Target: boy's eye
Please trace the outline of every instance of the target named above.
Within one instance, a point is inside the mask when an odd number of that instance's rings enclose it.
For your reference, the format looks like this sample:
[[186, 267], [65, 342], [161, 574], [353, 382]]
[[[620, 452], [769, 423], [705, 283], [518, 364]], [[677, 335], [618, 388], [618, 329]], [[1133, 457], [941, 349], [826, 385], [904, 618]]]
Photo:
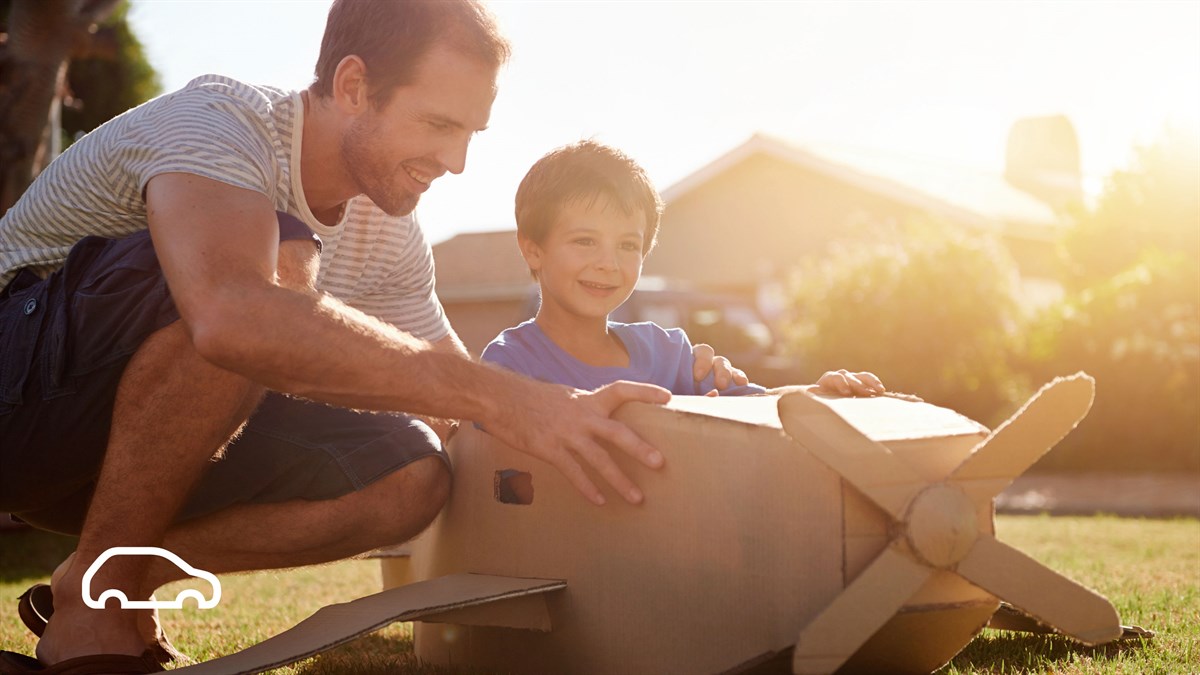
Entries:
[[590, 246], [594, 244], [594, 240], [591, 238], [585, 237], [574, 240], [574, 243], [585, 246]]
[[628, 241], [622, 243], [622, 249], [628, 251], [640, 251], [641, 247], [638, 243]]

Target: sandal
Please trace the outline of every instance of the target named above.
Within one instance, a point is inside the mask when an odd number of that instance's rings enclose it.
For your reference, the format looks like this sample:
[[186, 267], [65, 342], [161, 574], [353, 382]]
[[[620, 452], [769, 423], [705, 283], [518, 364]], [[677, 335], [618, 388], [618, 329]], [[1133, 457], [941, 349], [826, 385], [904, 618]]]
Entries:
[[0, 675], [139, 675], [165, 671], [148, 649], [140, 656], [113, 654], [94, 655], [72, 658], [47, 667], [35, 658], [14, 652], [0, 651]]
[[35, 584], [19, 596], [18, 609], [19, 617], [28, 629], [35, 635], [40, 638], [43, 634], [49, 619], [53, 613], [53, 598], [50, 586], [46, 584]]
[[[52, 589], [48, 584], [35, 584], [19, 596], [18, 615], [27, 628], [36, 636], [40, 638], [43, 634], [47, 624], [54, 612]], [[148, 653], [160, 664], [176, 662], [186, 665], [191, 663], [191, 659], [177, 650], [164, 633], [161, 638], [148, 647]], [[7, 671], [0, 671], [0, 675], [7, 675]]]

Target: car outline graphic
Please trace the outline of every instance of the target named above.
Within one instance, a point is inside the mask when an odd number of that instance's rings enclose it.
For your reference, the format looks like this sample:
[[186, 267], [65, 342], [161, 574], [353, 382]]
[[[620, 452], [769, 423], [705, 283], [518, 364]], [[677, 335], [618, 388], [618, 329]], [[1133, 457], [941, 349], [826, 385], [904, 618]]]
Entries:
[[[176, 554], [160, 547], [144, 546], [120, 546], [107, 549], [87, 568], [82, 579], [82, 594], [84, 603], [89, 607], [95, 609], [103, 609], [107, 600], [117, 598], [122, 609], [181, 609], [186, 598], [190, 597], [195, 599], [199, 609], [210, 609], [216, 606], [221, 598], [221, 586], [217, 577], [210, 572], [193, 567]], [[177, 594], [174, 600], [129, 600], [122, 591], [115, 589], [106, 589], [97, 599], [92, 597], [91, 581], [94, 576], [106, 561], [118, 555], [157, 556], [168, 560], [190, 576], [207, 580], [213, 587], [213, 597], [207, 601], [197, 589], [184, 589]]]

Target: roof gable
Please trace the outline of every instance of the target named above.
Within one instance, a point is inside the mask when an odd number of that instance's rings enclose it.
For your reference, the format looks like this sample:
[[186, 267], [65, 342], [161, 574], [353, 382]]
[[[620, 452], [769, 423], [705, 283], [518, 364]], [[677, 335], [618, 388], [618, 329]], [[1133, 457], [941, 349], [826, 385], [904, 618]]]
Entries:
[[1034, 234], [1041, 229], [1043, 237], [1062, 221], [1050, 206], [1009, 184], [1000, 174], [959, 167], [940, 162], [864, 150], [831, 147], [803, 148], [764, 134], [756, 134], [744, 143], [673, 185], [662, 194], [667, 205], [702, 186], [750, 157], [760, 153], [814, 172], [821, 173], [859, 188], [911, 206], [936, 217], [982, 229], [1015, 229]]

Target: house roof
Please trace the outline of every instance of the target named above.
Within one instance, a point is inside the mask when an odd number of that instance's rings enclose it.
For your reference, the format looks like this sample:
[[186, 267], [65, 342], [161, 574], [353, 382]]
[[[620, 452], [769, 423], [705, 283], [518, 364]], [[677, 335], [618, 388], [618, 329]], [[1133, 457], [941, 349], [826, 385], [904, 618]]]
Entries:
[[436, 291], [443, 301], [523, 298], [533, 283], [526, 265], [518, 250], [515, 228], [498, 231], [461, 233], [432, 247], [436, 266]]
[[860, 149], [831, 146], [801, 146], [764, 134], [756, 134], [742, 144], [673, 185], [663, 193], [663, 200], [668, 204], [699, 188], [722, 173], [754, 155], [763, 154], [836, 179], [914, 207], [935, 216], [985, 229], [1003, 228], [1007, 233], [1041, 239], [1049, 237], [1062, 222], [1051, 206], [1009, 184], [1001, 174], [959, 166], [936, 160]]
[[[758, 134], [663, 191], [663, 201], [668, 205], [702, 186], [750, 157], [763, 154], [836, 179], [911, 206], [939, 218], [989, 231], [1003, 231], [1006, 235], [1044, 241], [1056, 236], [1062, 220], [1049, 205], [1007, 183], [1002, 175], [928, 159], [856, 149], [815, 146], [802, 147], [768, 135]], [[533, 283], [516, 245], [515, 229], [496, 231], [461, 233], [432, 247], [437, 269], [437, 293], [444, 301], [524, 298]]]

